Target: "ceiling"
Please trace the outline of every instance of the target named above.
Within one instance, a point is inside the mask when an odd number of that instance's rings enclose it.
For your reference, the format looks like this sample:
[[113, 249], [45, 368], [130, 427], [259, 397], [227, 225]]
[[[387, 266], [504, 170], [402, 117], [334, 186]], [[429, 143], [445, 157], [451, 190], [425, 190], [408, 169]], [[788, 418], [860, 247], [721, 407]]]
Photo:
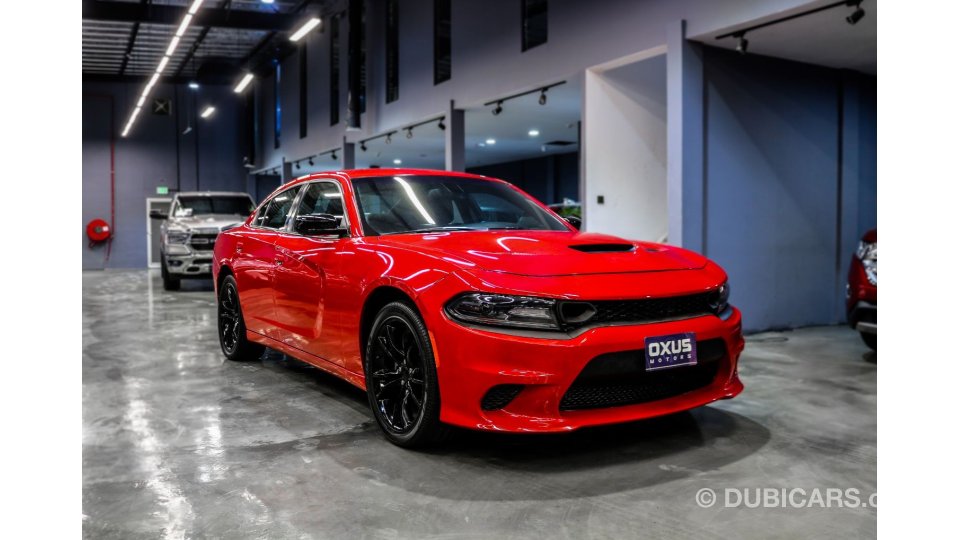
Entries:
[[[205, 82], [233, 82], [239, 69], [253, 69], [269, 59], [278, 47], [288, 46], [286, 36], [303, 18], [302, 11], [310, 5], [319, 6], [323, 3], [306, 0], [276, 0], [270, 4], [257, 0], [206, 0], [181, 40], [164, 73], [165, 78], [198, 80]], [[192, 0], [84, 0], [82, 28], [82, 70], [84, 77], [117, 80], [148, 77], [156, 69]]]
[[[854, 7], [844, 5], [789, 20], [747, 32], [748, 53], [786, 59], [840, 69], [849, 69], [873, 75], [877, 75], [877, 0], [862, 0], [861, 5], [866, 14], [855, 26], [848, 23], [845, 18], [854, 11]], [[802, 6], [798, 9], [775, 14], [765, 18], [690, 38], [711, 46], [732, 49], [736, 48], [737, 38], [715, 39], [721, 35], [831, 4], [836, 2], [823, 0]]]

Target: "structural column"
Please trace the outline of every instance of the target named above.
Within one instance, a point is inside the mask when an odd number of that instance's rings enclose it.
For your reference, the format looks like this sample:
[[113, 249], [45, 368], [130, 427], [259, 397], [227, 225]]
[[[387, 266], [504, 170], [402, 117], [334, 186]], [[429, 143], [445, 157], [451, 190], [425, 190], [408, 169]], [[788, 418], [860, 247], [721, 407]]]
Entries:
[[342, 143], [341, 162], [341, 168], [345, 170], [356, 168], [356, 162], [355, 143], [347, 141], [345, 136]]
[[705, 109], [704, 80], [704, 69], [699, 45], [689, 42], [685, 36], [685, 21], [681, 20], [668, 26], [667, 51], [667, 175], [668, 241], [673, 244], [702, 253], [707, 249], [704, 222], [706, 205], [704, 165], [706, 157], [704, 122]]
[[838, 185], [836, 246], [835, 261], [835, 289], [833, 297], [836, 301], [835, 316], [837, 321], [846, 320], [845, 291], [851, 256], [857, 248], [862, 234], [867, 231], [859, 231], [859, 192], [861, 177], [859, 153], [860, 149], [860, 84], [856, 75], [851, 72], [844, 72], [841, 77], [841, 85], [838, 100]]
[[281, 175], [281, 179], [282, 185], [294, 179], [293, 170], [293, 163], [287, 161], [285, 157], [282, 158]]
[[445, 120], [446, 125], [445, 136], [445, 169], [449, 171], [465, 171], [465, 130], [464, 111], [461, 109], [456, 109], [453, 100], [451, 100], [448, 107]]

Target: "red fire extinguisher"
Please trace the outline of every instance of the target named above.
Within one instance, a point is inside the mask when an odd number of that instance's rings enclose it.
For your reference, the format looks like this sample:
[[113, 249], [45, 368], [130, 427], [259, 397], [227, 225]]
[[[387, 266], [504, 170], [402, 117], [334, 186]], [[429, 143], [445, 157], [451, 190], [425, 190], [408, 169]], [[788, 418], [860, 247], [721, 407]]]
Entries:
[[86, 233], [90, 241], [89, 245], [91, 248], [98, 244], [109, 240], [112, 234], [112, 230], [109, 224], [105, 220], [97, 218], [89, 222], [86, 227]]

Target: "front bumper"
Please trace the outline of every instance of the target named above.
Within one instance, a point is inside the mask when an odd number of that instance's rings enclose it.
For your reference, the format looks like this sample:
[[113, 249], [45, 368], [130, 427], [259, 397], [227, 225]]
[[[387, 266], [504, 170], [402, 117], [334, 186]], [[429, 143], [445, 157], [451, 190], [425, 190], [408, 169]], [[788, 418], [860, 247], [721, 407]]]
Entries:
[[212, 275], [213, 251], [200, 251], [184, 245], [176, 245], [176, 249], [183, 253], [175, 253], [171, 251], [164, 251], [164, 257], [166, 264], [167, 272], [172, 275], [179, 277], [207, 277]]
[[851, 327], [862, 333], [877, 334], [877, 304], [866, 301], [857, 301], [848, 314], [848, 321]]
[[[439, 377], [441, 400], [441, 422], [474, 429], [519, 432], [562, 432], [592, 426], [633, 421], [687, 410], [721, 399], [733, 398], [744, 389], [737, 374], [737, 361], [744, 346], [740, 312], [732, 307], [732, 314], [725, 320], [712, 315], [674, 321], [623, 326], [607, 326], [592, 329], [569, 339], [547, 339], [504, 334], [484, 329], [463, 326], [445, 317], [432, 327], [431, 332]], [[564, 395], [590, 361], [601, 355], [637, 350], [641, 367], [645, 337], [685, 333], [694, 332], [698, 342], [721, 339], [726, 351], [718, 361], [716, 373], [706, 385], [661, 399], [634, 404], [564, 411], [561, 406]], [[521, 385], [522, 389], [508, 404], [496, 410], [484, 410], [480, 403], [489, 390], [498, 385]], [[678, 367], [668, 370], [680, 375], [686, 367]]]

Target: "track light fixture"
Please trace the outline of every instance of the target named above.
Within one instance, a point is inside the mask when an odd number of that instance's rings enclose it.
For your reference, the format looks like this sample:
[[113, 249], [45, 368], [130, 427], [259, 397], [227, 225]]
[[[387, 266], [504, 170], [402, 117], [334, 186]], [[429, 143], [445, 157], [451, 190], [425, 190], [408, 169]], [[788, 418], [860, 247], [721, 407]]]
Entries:
[[565, 84], [568, 81], [559, 81], [553, 83], [527, 90], [507, 96], [503, 96], [487, 102], [483, 103], [484, 107], [489, 106], [493, 106], [491, 113], [495, 116], [500, 115], [503, 111], [503, 106], [505, 102], [511, 100], [539, 93], [538, 101], [541, 106], [546, 105], [548, 100], [547, 92], [552, 88]]
[[443, 131], [443, 130], [447, 129], [446, 128], [443, 117], [441, 117], [438, 123], [438, 128]]
[[768, 27], [817, 13], [832, 9], [844, 7], [853, 7], [857, 8], [844, 19], [851, 25], [855, 25], [865, 16], [865, 12], [861, 7], [862, 0], [839, 0], [829, 3], [820, 5], [808, 10], [787, 15], [776, 19], [770, 20], [744, 28], [741, 28], [718, 35], [715, 39], [720, 40], [733, 37], [738, 40], [736, 50], [741, 54], [746, 54], [749, 41], [744, 37], [748, 32]]
[[854, 2], [856, 3], [848, 2], [849, 5], [855, 5], [856, 9], [851, 14], [846, 17], [846, 21], [851, 25], [855, 25], [865, 16], [865, 12], [860, 5], [862, 3], [859, 1]]
[[386, 135], [385, 142], [387, 144], [391, 144], [392, 140], [392, 133]]
[[736, 51], [742, 55], [746, 55], [749, 42], [745, 37], [745, 33], [739, 33], [734, 36], [739, 40], [736, 47]]
[[336, 152], [335, 149], [332, 153], [331, 151], [331, 159], [335, 161], [337, 161], [338, 157]]
[[314, 166], [314, 162], [312, 157], [311, 156], [308, 160], [308, 163], [310, 166]]
[[295, 166], [296, 164], [296, 169], [301, 169], [301, 166], [300, 161], [296, 161]]
[[406, 130], [406, 138], [411, 139], [413, 136], [413, 129], [412, 127], [408, 127]]
[[365, 141], [361, 141], [360, 146], [361, 151], [365, 152], [367, 151], [367, 147], [366, 146]]

